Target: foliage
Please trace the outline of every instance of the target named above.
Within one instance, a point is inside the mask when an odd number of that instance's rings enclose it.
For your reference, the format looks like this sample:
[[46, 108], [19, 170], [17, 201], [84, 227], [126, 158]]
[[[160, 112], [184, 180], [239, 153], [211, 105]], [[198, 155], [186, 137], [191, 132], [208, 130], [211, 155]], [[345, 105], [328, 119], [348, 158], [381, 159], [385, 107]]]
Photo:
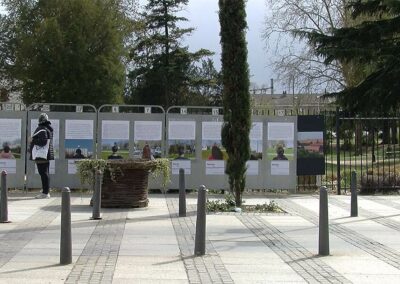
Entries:
[[29, 104], [36, 102], [90, 103], [97, 106], [107, 103], [121, 103], [125, 84], [125, 69], [122, 61], [125, 56], [124, 42], [130, 33], [130, 22], [124, 11], [123, 0], [103, 0], [99, 1], [85, 0], [21, 0], [3, 1], [8, 14], [1, 18], [0, 29], [0, 42], [2, 47], [0, 51], [0, 70], [4, 71], [8, 79], [18, 83], [23, 102]]
[[371, 174], [367, 173], [362, 175], [361, 178], [360, 194], [373, 194], [380, 190], [384, 193], [389, 193], [398, 191], [400, 187], [400, 174], [393, 172], [388, 171], [378, 174]]
[[255, 205], [254, 207], [254, 211], [261, 212], [266, 212], [264, 211], [271, 212], [276, 212], [281, 211], [281, 210], [275, 201], [271, 200], [269, 203], [259, 204]]
[[178, 14], [188, 2], [188, 0], [149, 0], [135, 23], [135, 31], [136, 39], [133, 43], [130, 53], [131, 65], [131, 70], [129, 74], [129, 99], [130, 103], [141, 104], [152, 104], [161, 105], [166, 108], [172, 105], [184, 105], [190, 103], [191, 99], [188, 87], [191, 80], [189, 71], [192, 65], [204, 57], [212, 54], [210, 51], [202, 49], [196, 52], [189, 52], [187, 47], [181, 46], [181, 42], [184, 36], [190, 35], [194, 28], [180, 28], [177, 23], [188, 21], [186, 18], [178, 16]]
[[162, 184], [164, 188], [166, 185], [170, 180], [170, 176], [171, 172], [170, 167], [170, 163], [169, 159], [165, 158], [160, 158], [158, 159], [152, 160], [155, 162], [155, 166], [153, 170], [152, 171], [152, 175], [154, 178], [158, 178], [161, 177], [162, 179]]
[[373, 15], [364, 16], [357, 19], [352, 18], [346, 7], [348, 1], [340, 0], [266, 0], [267, 9], [271, 11], [266, 17], [263, 36], [266, 42], [266, 46], [269, 51], [273, 51], [275, 55], [271, 61], [280, 80], [286, 83], [287, 90], [291, 92], [296, 88], [298, 93], [307, 92], [333, 92], [356, 85], [370, 73], [371, 64], [350, 61], [334, 60], [324, 65], [324, 59], [318, 56], [314, 51], [313, 45], [308, 43], [301, 37], [297, 37], [298, 33], [314, 31], [326, 35], [332, 35], [332, 31], [339, 28], [350, 27], [358, 24], [361, 20], [372, 19]]
[[108, 171], [110, 175], [112, 181], [117, 182], [117, 178], [118, 174], [123, 174], [125, 169], [140, 169], [147, 170], [151, 171], [153, 178], [162, 178], [162, 185], [165, 187], [170, 180], [170, 160], [163, 158], [159, 159], [151, 160], [138, 160], [134, 159], [114, 160], [92, 159], [83, 159], [77, 161], [77, 171], [80, 178], [82, 184], [87, 184], [92, 185], [94, 182], [94, 175], [97, 170], [99, 170], [102, 172]]
[[247, 61], [247, 49], [245, 37], [245, 30], [247, 26], [244, 0], [237, 0], [231, 1], [223, 0], [219, 0], [219, 8], [220, 6], [219, 18], [221, 27], [222, 63], [223, 96], [224, 114], [224, 122], [222, 132], [222, 143], [228, 154], [228, 159], [226, 168], [226, 172], [229, 176], [230, 189], [235, 195], [236, 207], [241, 205], [241, 196], [245, 186], [246, 178], [246, 163], [250, 157], [250, 145], [249, 136], [251, 125], [250, 100], [249, 91], [249, 73]]
[[[208, 212], [231, 212], [235, 211], [235, 196], [230, 194], [225, 196], [225, 201], [219, 200], [207, 200], [206, 207]], [[268, 203], [252, 205], [242, 205], [243, 212], [282, 212], [278, 205], [272, 200]]]
[[201, 60], [201, 66], [195, 65], [193, 63], [189, 70], [190, 83], [189, 87], [190, 97], [190, 101], [189, 105], [193, 105], [200, 106], [205, 105], [218, 106], [222, 106], [222, 74], [215, 69], [214, 64], [212, 60], [208, 58], [207, 60]]
[[375, 16], [373, 20], [363, 20], [353, 27], [334, 29], [331, 37], [316, 31], [302, 33], [315, 48], [315, 52], [324, 57], [326, 64], [338, 60], [345, 62], [356, 62], [360, 64], [366, 64], [370, 69], [366, 78], [356, 86], [348, 87], [337, 93], [340, 103], [348, 109], [357, 112], [376, 112], [389, 113], [396, 110], [400, 104], [400, 100], [398, 96], [400, 89], [400, 49], [399, 41], [400, 25], [400, 1], [377, 0], [357, 1], [353, 0], [348, 5], [354, 19], [371, 15]]
[[227, 194], [229, 195], [225, 195], [225, 199], [224, 201], [220, 200], [207, 200], [206, 205], [207, 211], [212, 212], [230, 212], [234, 210], [235, 206], [235, 197], [231, 194]]
[[96, 171], [100, 171], [103, 172], [106, 170], [107, 166], [107, 161], [102, 159], [83, 159], [76, 162], [77, 163], [76, 168], [77, 168], [77, 172], [80, 178], [81, 184], [85, 184], [92, 185], [94, 184], [95, 176]]

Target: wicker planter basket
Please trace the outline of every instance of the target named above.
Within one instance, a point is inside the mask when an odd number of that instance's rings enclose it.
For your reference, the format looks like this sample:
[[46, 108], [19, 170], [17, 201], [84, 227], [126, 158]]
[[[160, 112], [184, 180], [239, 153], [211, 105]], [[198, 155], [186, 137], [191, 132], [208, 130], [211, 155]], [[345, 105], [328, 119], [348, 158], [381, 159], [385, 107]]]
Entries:
[[[77, 170], [82, 184], [89, 184], [94, 186], [95, 172], [100, 171], [104, 172], [103, 178], [101, 202], [102, 207], [110, 208], [113, 207], [125, 208], [140, 207], [148, 207], [148, 177], [151, 172], [155, 178], [161, 175], [162, 179], [162, 184], [164, 187], [169, 180], [170, 167], [169, 166], [169, 160], [161, 158], [156, 160], [142, 160], [134, 159], [114, 160], [92, 159], [84, 159], [77, 161]], [[90, 202], [92, 206], [93, 201]]]
[[154, 169], [155, 165], [153, 161], [139, 160], [112, 160], [107, 163], [112, 169], [112, 176], [109, 171], [106, 171], [103, 178], [101, 205], [105, 208], [132, 208], [148, 207], [148, 179], [150, 171]]

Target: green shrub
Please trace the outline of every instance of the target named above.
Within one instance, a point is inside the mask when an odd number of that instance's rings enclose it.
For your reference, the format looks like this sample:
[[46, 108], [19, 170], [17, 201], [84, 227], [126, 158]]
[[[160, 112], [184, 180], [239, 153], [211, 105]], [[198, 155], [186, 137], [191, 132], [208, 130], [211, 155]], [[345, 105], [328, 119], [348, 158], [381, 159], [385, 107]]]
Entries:
[[400, 188], [400, 175], [396, 173], [392, 172], [385, 172], [381, 174], [365, 174], [361, 177], [361, 181], [360, 194], [373, 194], [377, 191], [381, 191], [384, 193], [388, 193], [396, 191]]

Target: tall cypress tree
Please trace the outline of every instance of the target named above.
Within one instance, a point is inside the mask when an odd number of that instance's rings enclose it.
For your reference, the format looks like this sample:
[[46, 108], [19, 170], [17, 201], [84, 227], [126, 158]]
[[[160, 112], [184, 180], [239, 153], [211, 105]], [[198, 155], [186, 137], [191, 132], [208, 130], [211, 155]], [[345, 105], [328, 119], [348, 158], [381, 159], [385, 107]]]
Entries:
[[226, 172], [229, 177], [230, 190], [234, 193], [235, 197], [236, 206], [241, 206], [242, 200], [242, 193], [244, 189], [246, 180], [246, 163], [250, 156], [250, 143], [249, 136], [251, 125], [250, 98], [249, 93], [249, 73], [247, 59], [247, 47], [245, 37], [245, 30], [247, 26], [246, 19], [245, 4], [245, 0], [219, 0], [219, 17], [221, 28], [220, 32], [222, 49], [222, 72], [223, 92], [224, 122], [222, 132], [222, 143], [228, 154], [228, 158]]
[[353, 27], [336, 29], [330, 37], [317, 32], [299, 33], [308, 38], [311, 43], [315, 45], [316, 52], [325, 57], [327, 63], [337, 60], [344, 62], [355, 62], [359, 67], [365, 66], [371, 70], [366, 70], [369, 75], [355, 87], [349, 87], [338, 93], [339, 102], [346, 108], [355, 112], [373, 112], [386, 113], [397, 110], [400, 105], [400, 62], [400, 1], [382, 0], [352, 0], [349, 4], [348, 8], [354, 19], [368, 19]]

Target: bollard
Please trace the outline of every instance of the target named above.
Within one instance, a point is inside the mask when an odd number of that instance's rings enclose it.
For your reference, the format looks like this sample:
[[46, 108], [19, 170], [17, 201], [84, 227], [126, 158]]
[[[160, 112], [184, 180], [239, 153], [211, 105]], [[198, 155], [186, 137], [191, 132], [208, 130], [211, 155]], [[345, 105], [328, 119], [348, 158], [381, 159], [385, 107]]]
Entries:
[[72, 248], [71, 225], [71, 211], [70, 192], [70, 188], [66, 187], [62, 189], [61, 217], [61, 227], [60, 250], [60, 264], [64, 265], [72, 263]]
[[320, 198], [319, 219], [319, 255], [329, 255], [329, 227], [328, 206], [328, 199], [327, 188], [324, 186], [320, 188]]
[[0, 223], [10, 223], [10, 221], [8, 219], [8, 191], [6, 177], [7, 179], [7, 173], [6, 171], [2, 171], [1, 176], [1, 191], [0, 210]]
[[179, 169], [179, 217], [186, 217], [186, 200], [185, 181], [185, 172], [183, 168]]
[[101, 199], [102, 177], [102, 172], [99, 170], [98, 169], [95, 173], [95, 185], [93, 197], [93, 201], [92, 218], [90, 218], [94, 220], [98, 220], [103, 219], [100, 217]]
[[196, 256], [200, 256], [205, 254], [205, 249], [206, 227], [206, 194], [207, 190], [205, 186], [201, 185], [199, 188], [198, 192], [197, 213], [196, 231], [195, 240], [195, 246], [194, 253]]
[[357, 217], [358, 215], [358, 209], [357, 184], [357, 175], [356, 171], [352, 171], [351, 174], [351, 217]]

